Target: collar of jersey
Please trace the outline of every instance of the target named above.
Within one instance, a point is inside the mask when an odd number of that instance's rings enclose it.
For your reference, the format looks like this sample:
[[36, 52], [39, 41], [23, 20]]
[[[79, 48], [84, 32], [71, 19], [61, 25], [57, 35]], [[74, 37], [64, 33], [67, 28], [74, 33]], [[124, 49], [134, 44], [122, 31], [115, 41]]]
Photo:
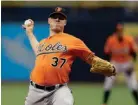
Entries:
[[62, 32], [60, 33], [58, 33], [51, 36], [49, 35], [50, 36], [46, 39], [49, 39], [58, 35], [62, 35], [64, 33]]

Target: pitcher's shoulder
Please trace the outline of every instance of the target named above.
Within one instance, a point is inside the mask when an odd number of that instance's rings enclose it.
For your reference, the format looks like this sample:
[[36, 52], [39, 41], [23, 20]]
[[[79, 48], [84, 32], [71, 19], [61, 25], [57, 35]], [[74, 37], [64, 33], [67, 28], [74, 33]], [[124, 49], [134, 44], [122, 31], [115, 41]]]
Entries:
[[47, 38], [43, 38], [45, 39], [41, 39], [39, 43], [44, 43], [45, 42]]
[[66, 33], [64, 33], [65, 37], [69, 40], [70, 40], [74, 41], [72, 40], [77, 41], [78, 40], [79, 41], [80, 40], [81, 42], [81, 39], [73, 35]]

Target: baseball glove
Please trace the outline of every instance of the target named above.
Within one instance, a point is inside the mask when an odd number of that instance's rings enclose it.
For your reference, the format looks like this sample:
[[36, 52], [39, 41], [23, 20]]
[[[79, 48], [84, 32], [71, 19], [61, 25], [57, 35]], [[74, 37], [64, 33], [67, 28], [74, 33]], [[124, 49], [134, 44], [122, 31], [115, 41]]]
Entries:
[[94, 58], [93, 56], [92, 64], [92, 68], [91, 66], [90, 72], [99, 73], [109, 77], [110, 76], [115, 76], [116, 75], [116, 71], [114, 66], [109, 62], [100, 58], [95, 56]]

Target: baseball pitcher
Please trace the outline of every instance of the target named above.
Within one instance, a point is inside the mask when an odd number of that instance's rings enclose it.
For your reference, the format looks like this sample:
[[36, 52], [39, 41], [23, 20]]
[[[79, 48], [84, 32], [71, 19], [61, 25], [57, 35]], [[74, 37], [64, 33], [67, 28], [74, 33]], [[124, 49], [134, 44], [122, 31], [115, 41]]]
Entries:
[[[137, 50], [135, 41], [134, 40], [131, 36], [125, 35], [123, 33], [123, 26], [122, 24], [118, 24], [116, 28], [117, 28], [115, 33], [112, 34], [114, 35], [109, 36], [105, 45], [105, 53], [108, 57], [114, 66], [115, 66], [117, 74], [122, 73], [123, 73], [126, 79], [126, 82], [128, 86], [131, 90], [131, 91], [136, 103], [136, 105], [138, 105], [138, 99], [137, 86], [137, 82], [135, 73], [134, 68], [134, 63], [132, 63], [136, 61], [136, 54]], [[111, 91], [111, 89], [116, 77], [112, 77], [112, 79], [106, 76], [104, 86], [104, 90], [103, 105], [107, 105], [107, 102], [109, 98]]]
[[64, 26], [66, 25], [67, 21], [67, 16], [63, 13], [62, 8], [58, 7], [57, 7], [54, 12], [50, 14], [48, 19], [48, 23], [50, 27], [50, 33], [49, 37], [42, 40], [42, 41], [38, 42], [33, 33], [34, 23], [34, 21], [30, 19], [23, 26], [29, 39], [31, 45], [33, 49], [36, 56], [35, 66], [34, 67], [31, 74], [30, 79], [30, 83], [28, 95], [25, 101], [25, 105], [73, 105], [74, 101], [72, 94], [70, 90], [67, 85], [69, 81], [69, 73], [71, 72], [71, 68], [72, 64], [76, 57], [79, 57], [91, 65], [91, 67], [90, 71], [92, 72], [104, 74], [106, 76], [112, 76], [116, 74], [116, 72], [114, 66], [110, 63], [96, 56], [95, 55], [83, 42], [83, 41], [73, 36], [63, 32], [64, 30]]

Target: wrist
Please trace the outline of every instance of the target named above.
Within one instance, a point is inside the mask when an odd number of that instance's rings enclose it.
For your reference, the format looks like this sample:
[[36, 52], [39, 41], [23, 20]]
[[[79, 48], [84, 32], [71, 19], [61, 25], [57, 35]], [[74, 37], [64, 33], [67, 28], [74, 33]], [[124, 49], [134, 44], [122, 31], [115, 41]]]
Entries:
[[26, 31], [26, 34], [29, 36], [33, 36], [33, 31]]

